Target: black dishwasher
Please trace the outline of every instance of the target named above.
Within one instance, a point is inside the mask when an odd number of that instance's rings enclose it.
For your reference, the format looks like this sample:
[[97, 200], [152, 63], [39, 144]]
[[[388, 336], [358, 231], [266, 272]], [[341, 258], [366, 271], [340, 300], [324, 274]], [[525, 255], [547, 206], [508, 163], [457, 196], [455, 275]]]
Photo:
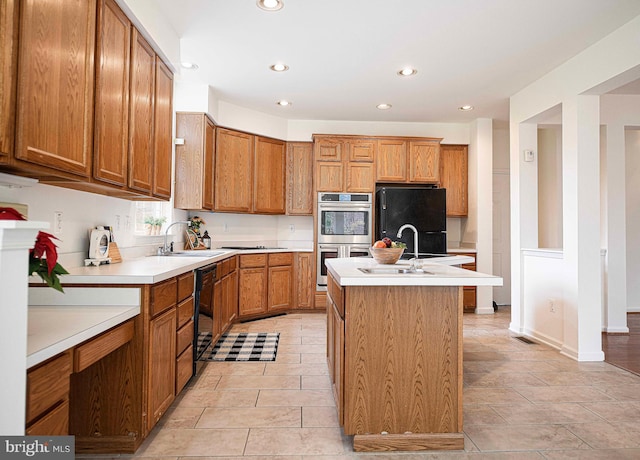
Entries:
[[[216, 279], [216, 272], [217, 264], [209, 264], [195, 270], [195, 279], [194, 302], [195, 306], [194, 317], [194, 331], [193, 348], [194, 352], [193, 363], [193, 370], [195, 376], [197, 373], [197, 364], [199, 359], [207, 349], [211, 341], [213, 331], [214, 313], [214, 286]], [[208, 343], [207, 338], [205, 334], [208, 334]]]

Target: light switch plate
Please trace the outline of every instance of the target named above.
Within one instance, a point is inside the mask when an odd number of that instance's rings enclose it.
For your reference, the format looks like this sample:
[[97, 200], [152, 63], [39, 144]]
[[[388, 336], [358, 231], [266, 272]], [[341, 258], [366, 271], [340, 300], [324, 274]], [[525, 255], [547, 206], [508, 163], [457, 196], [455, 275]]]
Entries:
[[524, 161], [527, 162], [533, 162], [534, 160], [534, 151], [532, 150], [524, 150]]

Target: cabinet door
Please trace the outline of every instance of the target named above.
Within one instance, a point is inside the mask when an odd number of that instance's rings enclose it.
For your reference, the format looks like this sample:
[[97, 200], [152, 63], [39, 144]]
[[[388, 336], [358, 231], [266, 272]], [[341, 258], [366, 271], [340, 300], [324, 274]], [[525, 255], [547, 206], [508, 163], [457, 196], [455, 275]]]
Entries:
[[219, 128], [217, 132], [216, 143], [215, 168], [215, 211], [243, 212], [248, 213], [252, 208], [252, 187], [251, 172], [253, 168], [253, 136], [247, 134], [225, 129]]
[[255, 268], [240, 269], [239, 280], [239, 300], [238, 305], [240, 317], [248, 315], [263, 313], [267, 312], [267, 277], [268, 275], [266, 266], [265, 267]]
[[281, 141], [260, 137], [255, 137], [255, 148], [253, 174], [254, 178], [253, 197], [253, 212], [267, 214], [285, 214], [285, 144]]
[[376, 158], [376, 180], [379, 182], [407, 182], [407, 146], [405, 141], [395, 140], [379, 140]]
[[315, 286], [313, 282], [313, 253], [297, 253], [294, 275], [296, 280], [295, 285], [294, 307], [301, 309], [312, 309], [314, 305], [313, 298], [313, 291], [315, 290]]
[[328, 161], [341, 162], [343, 157], [342, 152], [344, 145], [341, 140], [333, 139], [317, 139], [314, 143], [315, 161]]
[[209, 210], [213, 210], [214, 206], [214, 163], [215, 141], [215, 126], [211, 120], [207, 117], [205, 117], [205, 131], [204, 135], [205, 139], [204, 144], [203, 178], [202, 191], [203, 196], [202, 201], [202, 208]]
[[308, 142], [300, 143], [287, 143], [287, 193], [286, 202], [288, 215], [307, 215], [311, 216], [313, 213], [313, 144]]
[[131, 36], [131, 22], [118, 6], [114, 0], [101, 0], [98, 11], [98, 23], [96, 67], [95, 119], [93, 165], [93, 175], [96, 180], [120, 186], [127, 186], [127, 164], [129, 117], [129, 87]]
[[336, 162], [316, 162], [316, 176], [317, 192], [343, 192], [343, 164]]
[[439, 144], [434, 142], [414, 141], [409, 141], [409, 182], [428, 182], [430, 183], [439, 181], [440, 165], [440, 157]]
[[290, 309], [292, 304], [293, 273], [292, 266], [281, 266], [269, 267], [268, 284], [268, 311], [273, 311], [286, 309]]
[[154, 426], [168, 408], [174, 399], [175, 389], [176, 341], [176, 312], [173, 308], [149, 322], [149, 341], [148, 382], [147, 387], [149, 412], [148, 425], [149, 431]]
[[16, 158], [32, 163], [70, 173], [86, 178], [90, 177], [93, 142], [94, 72], [96, 9], [96, 0], [62, 0], [40, 1], [33, 0], [20, 2], [20, 19], [16, 143]]
[[344, 367], [345, 345], [345, 325], [344, 321], [340, 316], [333, 302], [330, 302], [331, 308], [333, 340], [331, 348], [333, 353], [332, 358], [333, 376], [332, 387], [338, 411], [338, 418], [341, 426], [343, 426], [345, 417], [344, 408]]
[[155, 52], [137, 30], [133, 28], [132, 40], [131, 71], [130, 114], [129, 139], [129, 188], [150, 193], [152, 192], [153, 162], [154, 95], [155, 77]]
[[346, 192], [359, 192], [372, 193], [374, 190], [374, 165], [371, 163], [363, 163], [351, 162], [347, 164], [346, 175]]
[[153, 165], [153, 195], [168, 200], [171, 196], [171, 183], [173, 134], [172, 136], [173, 118], [172, 106], [173, 74], [169, 67], [156, 55], [154, 114], [154, 128]]
[[451, 217], [456, 216], [466, 216], [468, 212], [468, 154], [466, 145], [441, 145], [441, 171], [440, 186], [446, 189], [446, 214]]
[[227, 284], [225, 291], [227, 298], [225, 302], [226, 309], [226, 322], [230, 325], [235, 321], [238, 315], [238, 271], [234, 270], [224, 279]]
[[17, 55], [18, 35], [18, 15], [19, 5], [18, 0], [0, 0], [0, 56], [0, 164], [8, 162], [8, 158], [14, 151], [16, 88], [16, 75], [18, 59]]
[[376, 147], [376, 141], [372, 140], [350, 140], [349, 143], [349, 161], [354, 162], [373, 162], [375, 157]]

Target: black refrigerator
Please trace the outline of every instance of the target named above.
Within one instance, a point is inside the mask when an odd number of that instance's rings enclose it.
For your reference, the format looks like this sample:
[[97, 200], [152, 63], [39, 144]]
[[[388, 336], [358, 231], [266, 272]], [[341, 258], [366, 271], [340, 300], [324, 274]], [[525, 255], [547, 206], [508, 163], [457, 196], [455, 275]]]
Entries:
[[420, 255], [441, 254], [446, 254], [447, 249], [446, 234], [446, 190], [442, 188], [410, 187], [379, 187], [376, 192], [376, 202], [375, 225], [376, 239], [388, 237], [395, 241], [402, 241], [408, 246], [404, 253], [410, 258], [414, 253], [414, 232], [410, 229], [405, 229], [401, 238], [397, 236], [399, 228], [405, 224], [412, 224], [418, 231], [418, 243]]

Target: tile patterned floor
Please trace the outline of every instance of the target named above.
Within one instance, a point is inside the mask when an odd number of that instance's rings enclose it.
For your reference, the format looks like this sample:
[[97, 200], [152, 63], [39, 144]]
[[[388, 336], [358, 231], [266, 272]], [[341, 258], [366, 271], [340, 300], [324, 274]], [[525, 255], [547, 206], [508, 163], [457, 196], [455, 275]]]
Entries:
[[640, 459], [640, 377], [603, 362], [578, 363], [541, 344], [526, 344], [514, 339], [508, 330], [509, 308], [502, 308], [494, 315], [481, 316], [470, 314], [464, 316], [464, 412], [465, 450], [453, 452], [378, 454], [357, 454], [352, 451], [350, 438], [341, 434], [330, 388], [325, 356], [325, 314], [294, 314], [236, 325], [234, 331], [281, 332], [277, 361], [270, 363], [239, 363], [209, 362], [199, 376], [192, 381], [142, 446], [135, 457], [189, 460], [193, 457], [222, 459], [327, 460], [375, 458], [387, 460], [442, 459], [475, 459], [479, 460], [536, 459]]

